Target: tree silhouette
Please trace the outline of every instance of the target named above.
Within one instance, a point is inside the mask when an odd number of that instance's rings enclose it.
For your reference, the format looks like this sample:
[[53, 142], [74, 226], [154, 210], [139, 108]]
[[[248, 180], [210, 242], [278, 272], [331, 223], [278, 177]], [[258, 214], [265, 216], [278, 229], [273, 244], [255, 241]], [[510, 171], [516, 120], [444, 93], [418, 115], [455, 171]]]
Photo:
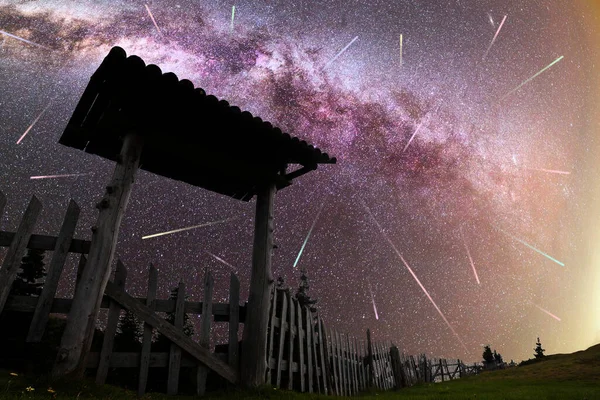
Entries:
[[489, 345], [485, 345], [487, 346], [484, 346], [484, 351], [482, 356], [484, 360], [485, 363], [492, 363], [494, 360], [494, 355]]
[[28, 249], [26, 254], [22, 259], [21, 265], [18, 273], [12, 285], [10, 294], [14, 295], [37, 296], [41, 294], [43, 283], [41, 280], [47, 275], [44, 266], [44, 260], [45, 252], [42, 250]]
[[540, 341], [539, 336], [537, 339], [536, 346], [534, 349], [535, 352], [534, 355], [536, 359], [540, 359], [546, 356], [544, 354], [545, 349], [543, 349]]
[[308, 292], [310, 287], [308, 282], [308, 278], [306, 274], [306, 270], [303, 268], [301, 271], [300, 282], [299, 286], [296, 292], [295, 296], [299, 303], [301, 307], [307, 307], [312, 313], [316, 313], [317, 309], [315, 306], [317, 300], [311, 298]]
[[116, 337], [115, 335], [115, 347], [117, 351], [130, 351], [139, 350], [141, 346], [140, 340], [141, 336], [141, 325], [134, 313], [133, 313], [126, 309], [126, 312], [120, 316]]
[[500, 366], [504, 363], [501, 355], [494, 350], [493, 354], [494, 358], [494, 360], [498, 366]]

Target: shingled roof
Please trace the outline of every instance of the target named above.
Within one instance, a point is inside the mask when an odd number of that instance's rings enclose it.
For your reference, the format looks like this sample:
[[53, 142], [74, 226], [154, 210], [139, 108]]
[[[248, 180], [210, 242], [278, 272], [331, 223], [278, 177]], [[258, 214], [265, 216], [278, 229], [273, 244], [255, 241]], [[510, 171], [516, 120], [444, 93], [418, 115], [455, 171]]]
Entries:
[[[317, 168], [317, 164], [332, 164], [337, 160], [304, 141], [286, 133], [248, 112], [206, 93], [186, 79], [179, 80], [174, 73], [163, 73], [159, 67], [151, 64], [146, 66], [141, 58], [133, 55], [128, 57], [122, 48], [114, 46], [91, 78], [59, 142], [64, 145], [85, 151], [115, 161], [120, 151], [123, 138], [128, 132], [134, 132], [144, 137], [144, 145], [140, 165], [141, 169], [239, 199], [247, 201], [256, 193], [257, 187], [268, 182], [275, 182], [279, 189], [291, 184], [292, 179]], [[286, 166], [295, 164], [300, 165], [299, 169], [285, 175]]]

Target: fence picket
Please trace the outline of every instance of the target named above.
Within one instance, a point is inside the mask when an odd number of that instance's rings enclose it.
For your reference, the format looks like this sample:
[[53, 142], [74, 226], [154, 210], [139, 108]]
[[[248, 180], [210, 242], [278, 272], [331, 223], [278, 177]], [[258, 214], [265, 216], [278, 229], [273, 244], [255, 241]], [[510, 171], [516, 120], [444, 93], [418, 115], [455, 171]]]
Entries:
[[331, 382], [331, 375], [328, 368], [329, 364], [329, 355], [327, 351], [327, 342], [325, 337], [326, 333], [323, 322], [320, 317], [318, 320], [319, 350], [320, 354], [321, 373], [321, 377], [323, 386], [323, 394], [333, 394], [333, 386]]
[[[213, 296], [214, 280], [210, 271], [211, 270], [206, 270], [204, 280], [203, 308], [201, 316], [200, 329], [199, 345], [208, 349], [210, 344], [210, 333], [212, 318], [212, 300]], [[206, 381], [209, 370], [205, 365], [199, 363], [197, 369], [197, 384], [196, 391], [197, 395], [202, 396], [204, 395], [206, 388]]]
[[[142, 349], [141, 354], [139, 378], [138, 389], [138, 396], [142, 396], [145, 392], [147, 384], [147, 380], [150, 361], [152, 338], [152, 334], [153, 330], [151, 325], [144, 323], [143, 328]], [[157, 269], [150, 263], [148, 282], [148, 287], [146, 301], [146, 306], [154, 312], [157, 284]]]
[[[277, 317], [277, 313], [276, 313], [278, 306], [278, 293], [279, 291], [274, 285], [272, 293], [271, 312], [269, 324], [268, 346], [267, 351], [267, 359], [266, 384], [272, 384], [272, 362], [274, 365], [275, 362], [273, 353], [274, 349], [274, 342], [275, 321]], [[283, 325], [280, 320], [279, 328], [281, 333]], [[229, 344], [231, 349], [231, 333], [230, 335]], [[237, 346], [237, 333], [236, 335], [235, 341]], [[232, 277], [235, 276], [232, 272]], [[238, 290], [239, 288], [239, 281], [238, 283]], [[231, 305], [231, 299], [230, 302]]]
[[[111, 301], [109, 311], [107, 324], [104, 335], [102, 348], [100, 356], [100, 360], [96, 376], [96, 383], [100, 385], [105, 383], [110, 363], [110, 359], [112, 354], [115, 336], [120, 317], [121, 307], [117, 302]], [[118, 259], [114, 282], [119, 289], [124, 290], [127, 276], [127, 270], [120, 260]]]
[[289, 330], [290, 334], [289, 338], [288, 357], [288, 378], [289, 376], [288, 385], [288, 389], [293, 391], [294, 383], [293, 365], [294, 359], [294, 344], [296, 336], [295, 330], [295, 311], [296, 307], [295, 305], [295, 301], [290, 294], [289, 307], [289, 311], [290, 315], [289, 318]]
[[315, 360], [316, 358], [316, 348], [314, 344], [314, 330], [312, 326], [312, 315], [308, 306], [305, 310], [305, 326], [307, 353], [307, 378], [308, 392], [313, 394], [313, 351], [315, 354]]
[[[178, 391], [179, 377], [181, 362], [181, 348], [174, 343], [171, 343], [170, 350], [168, 375], [167, 394], [172, 395], [176, 395]], [[176, 302], [174, 325], [177, 330], [182, 330], [184, 318], [185, 294], [185, 285], [183, 281], [180, 281], [178, 286]]]
[[302, 308], [300, 305], [299, 301], [295, 302], [296, 306], [297, 324], [297, 328], [298, 356], [298, 373], [300, 377], [300, 391], [305, 393], [305, 378], [304, 373], [305, 368], [304, 359], [304, 340], [307, 335], [305, 335], [303, 327], [303, 319]]
[[279, 346], [277, 366], [277, 372], [276, 387], [281, 387], [282, 364], [284, 349], [286, 334], [286, 330], [288, 325], [286, 320], [287, 314], [287, 292], [282, 291], [282, 312], [280, 320], [280, 325]]

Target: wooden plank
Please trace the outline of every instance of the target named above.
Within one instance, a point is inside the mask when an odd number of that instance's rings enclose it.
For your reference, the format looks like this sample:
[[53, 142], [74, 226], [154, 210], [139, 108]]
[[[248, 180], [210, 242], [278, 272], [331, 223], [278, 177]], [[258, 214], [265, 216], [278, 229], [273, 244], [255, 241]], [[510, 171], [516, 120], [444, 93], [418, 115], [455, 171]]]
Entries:
[[271, 257], [273, 246], [273, 201], [276, 188], [274, 183], [269, 183], [258, 189], [257, 198], [252, 265], [251, 279], [248, 300], [246, 321], [244, 327], [243, 339], [242, 344], [241, 379], [245, 387], [254, 387], [264, 384], [266, 374], [267, 332], [269, 313], [270, 292], [273, 280], [271, 269]]
[[[56, 247], [57, 237], [48, 235], [32, 234], [26, 243], [27, 243], [26, 248], [31, 249], [49, 251], [53, 251]], [[90, 240], [73, 239], [70, 245], [68, 252], [71, 253], [88, 254], [91, 244]], [[15, 232], [0, 231], [0, 247], [9, 247], [15, 236]]]
[[[146, 323], [145, 322], [143, 330], [142, 347], [140, 361], [140, 367], [138, 387], [138, 396], [142, 396], [145, 392], [147, 383], [148, 370], [150, 366], [151, 349], [152, 339], [152, 326]], [[154, 310], [157, 285], [157, 270], [152, 263], [149, 269], [148, 287], [146, 301], [146, 305], [150, 310]]]
[[346, 385], [346, 380], [344, 364], [343, 357], [343, 353], [340, 336], [339, 332], [335, 331], [335, 338], [334, 338], [336, 345], [336, 349], [338, 360], [338, 368], [340, 384], [340, 391], [343, 396], [348, 396]]
[[[266, 384], [272, 384], [272, 374], [271, 361], [274, 357], [273, 350], [274, 352], [274, 342], [273, 344], [274, 337], [275, 325], [277, 317], [276, 318], [278, 303], [278, 293], [279, 291], [275, 286], [272, 291], [271, 311], [271, 315], [269, 323], [269, 334], [268, 339], [267, 358], [269, 362], [268, 365], [266, 375]], [[231, 344], [231, 337], [230, 342]]]
[[59, 280], [63, 270], [64, 265], [80, 213], [80, 208], [75, 201], [71, 199], [68, 206], [59, 234], [53, 254], [44, 283], [42, 291], [39, 297], [26, 340], [28, 342], [40, 342], [44, 333], [52, 304], [58, 285]]
[[[210, 345], [210, 334], [212, 315], [212, 300], [213, 296], [214, 280], [210, 271], [208, 269], [205, 274], [204, 283], [203, 311], [202, 312], [201, 319], [199, 343], [204, 348], [208, 349]], [[198, 365], [197, 372], [197, 395], [202, 396], [205, 394], [206, 386], [206, 381], [209, 370], [203, 365]], [[237, 337], [235, 342], [237, 345]]]
[[355, 339], [355, 346], [357, 350], [357, 356], [359, 379], [359, 391], [363, 391], [366, 388], [364, 376], [364, 365], [363, 352], [362, 348], [361, 343], [356, 337]]
[[358, 384], [357, 367], [357, 363], [356, 350], [353, 345], [353, 341], [348, 334], [347, 338], [350, 357], [352, 374], [352, 389], [354, 394], [358, 394]]
[[[167, 387], [167, 395], [176, 395], [178, 391], [179, 377], [181, 362], [181, 348], [174, 343], [171, 343], [170, 350]], [[180, 280], [178, 287], [176, 302], [176, 307], [175, 311], [174, 324], [175, 329], [182, 332], [183, 328], [184, 316], [185, 288], [184, 282]]]
[[161, 333], [188, 353], [193, 357], [202, 362], [218, 374], [229, 382], [233, 384], [237, 383], [238, 379], [237, 371], [232, 368], [225, 362], [218, 359], [207, 350], [203, 348], [162, 318], [157, 315], [142, 303], [115, 287], [113, 283], [109, 282], [106, 288], [106, 294], [118, 302], [124, 307], [134, 312], [139, 319], [152, 325]]
[[367, 329], [367, 361], [369, 369], [369, 373], [368, 382], [369, 388], [373, 387], [375, 383], [374, 378], [374, 360], [370, 329]]
[[[138, 352], [114, 352], [111, 357], [109, 368], [138, 368], [141, 363], [141, 354]], [[149, 368], [164, 368], [168, 367], [169, 359], [169, 352], [151, 352], [149, 355]], [[99, 366], [100, 352], [91, 352], [87, 361], [87, 368], [95, 369]], [[197, 366], [198, 361], [187, 354], [183, 354], [181, 363], [182, 367], [189, 367], [191, 368]], [[215, 354], [225, 362], [227, 355], [225, 354]]]
[[345, 372], [347, 392], [350, 397], [354, 394], [352, 388], [352, 379], [349, 352], [347, 337], [347, 335], [341, 334], [340, 336], [343, 352], [343, 358], [345, 366], [344, 370]]
[[[116, 302], [113, 301], [109, 309], [107, 324], [104, 334], [103, 343], [100, 356], [100, 360], [96, 375], [96, 383], [100, 385], [105, 383], [110, 363], [110, 359], [112, 354], [115, 336], [120, 317], [121, 309], [120, 305]], [[124, 291], [127, 274], [127, 270], [120, 260], [118, 260], [115, 275], [114, 283], [117, 288]]]
[[[294, 344], [296, 337], [295, 333], [296, 329], [295, 308], [296, 310], [295, 301], [290, 293], [289, 306], [289, 331], [288, 354], [288, 363], [294, 363]], [[292, 368], [288, 368], [288, 390], [293, 390], [294, 382], [294, 377]]]
[[335, 384], [335, 392], [337, 396], [341, 396], [342, 394], [341, 390], [339, 368], [338, 363], [338, 359], [337, 346], [336, 344], [334, 330], [330, 328], [330, 333], [328, 342], [330, 351], [329, 352], [331, 356], [331, 362], [334, 382]]
[[305, 392], [305, 369], [304, 356], [305, 340], [308, 335], [305, 335], [303, 325], [303, 317], [302, 308], [299, 303], [300, 302], [295, 302], [296, 306], [297, 324], [297, 330], [298, 334], [297, 336], [299, 360], [298, 361], [299, 366], [300, 386], [300, 392]]
[[240, 308], [239, 303], [239, 292], [240, 284], [236, 275], [232, 272], [230, 276], [229, 303], [229, 332], [228, 339], [229, 343], [228, 350], [228, 362], [231, 367], [237, 370], [239, 367], [239, 342], [238, 338], [239, 326], [239, 312]]
[[287, 303], [288, 299], [288, 293], [282, 290], [282, 303], [280, 323], [279, 342], [279, 346], [277, 366], [277, 370], [276, 387], [281, 387], [282, 364], [284, 349], [286, 334], [286, 330], [288, 329], [287, 316], [287, 311], [288, 307]]
[[33, 195], [25, 211], [17, 229], [16, 233], [11, 241], [0, 270], [0, 314], [1, 314], [11, 289], [12, 285], [20, 267], [22, 258], [23, 258], [27, 242], [28, 242], [34, 228], [43, 206], [36, 196]]
[[99, 210], [99, 215], [92, 236], [92, 242], [86, 266], [83, 272], [80, 284], [81, 288], [75, 291], [72, 308], [69, 313], [56, 360], [52, 373], [55, 378], [72, 374], [79, 378], [83, 377], [85, 371], [86, 361], [91, 345], [98, 313], [105, 288], [109, 279], [121, 223], [130, 195], [136, 172], [138, 168], [142, 149], [143, 141], [142, 136], [130, 133], [126, 135], [116, 164], [111, 182], [107, 187], [105, 196], [97, 206]]
[[[83, 254], [81, 254], [80, 257], [77, 267], [76, 276], [76, 281], [74, 291], [74, 293], [77, 289], [81, 280], [81, 277], [83, 273], [83, 271], [87, 262], [87, 257]], [[69, 305], [69, 309], [70, 311], [70, 307]]]
[[307, 384], [309, 393], [313, 393], [313, 352], [316, 357], [316, 347], [314, 344], [314, 329], [312, 329], [312, 315], [309, 308], [307, 306], [305, 309], [304, 327], [305, 325], [307, 356]]
[[319, 355], [321, 372], [321, 376], [323, 387], [323, 393], [327, 395], [328, 394], [333, 394], [333, 390], [330, 379], [331, 379], [331, 375], [327, 367], [329, 364], [329, 357], [326, 351], [327, 349], [325, 335], [325, 330], [324, 325], [320, 317], [317, 322], [318, 325], [319, 347]]

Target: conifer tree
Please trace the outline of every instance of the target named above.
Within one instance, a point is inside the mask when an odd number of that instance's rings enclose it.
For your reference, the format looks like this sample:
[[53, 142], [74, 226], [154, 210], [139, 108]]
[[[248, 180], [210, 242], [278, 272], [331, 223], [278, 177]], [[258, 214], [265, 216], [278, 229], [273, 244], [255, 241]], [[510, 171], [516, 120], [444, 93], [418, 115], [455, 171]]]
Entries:
[[308, 278], [306, 274], [306, 270], [304, 268], [301, 270], [300, 283], [295, 296], [299, 303], [303, 307], [307, 307], [313, 314], [317, 312], [317, 308], [315, 306], [317, 300], [311, 298], [308, 292], [310, 287], [308, 282]]
[[494, 360], [494, 355], [489, 345], [485, 345], [487, 346], [484, 346], [484, 351], [482, 356], [484, 360], [485, 363], [492, 363]]
[[[170, 347], [171, 341], [162, 334], [158, 333], [156, 339], [154, 346], [156, 350], [161, 351], [167, 351]], [[183, 333], [189, 337], [193, 336], [194, 332], [194, 328], [193, 324], [188, 315], [184, 313], [183, 324]], [[167, 313], [166, 320], [174, 326], [175, 318], [175, 311]], [[178, 287], [171, 289], [170, 300], [176, 300], [178, 293]], [[186, 299], [189, 296], [185, 296]]]
[[141, 334], [141, 324], [133, 313], [126, 309], [126, 312], [120, 316], [116, 337], [115, 335], [115, 346], [118, 351], [129, 351], [138, 350], [141, 344], [140, 342]]
[[534, 355], [536, 359], [540, 359], [546, 356], [544, 354], [545, 349], [543, 349], [540, 341], [539, 336], [537, 339], [536, 346], [534, 349], [535, 352]]
[[45, 252], [42, 250], [32, 249], [28, 249], [26, 254], [22, 259], [20, 268], [11, 288], [11, 295], [40, 296], [43, 285], [42, 279], [47, 275], [44, 266], [44, 258]]

